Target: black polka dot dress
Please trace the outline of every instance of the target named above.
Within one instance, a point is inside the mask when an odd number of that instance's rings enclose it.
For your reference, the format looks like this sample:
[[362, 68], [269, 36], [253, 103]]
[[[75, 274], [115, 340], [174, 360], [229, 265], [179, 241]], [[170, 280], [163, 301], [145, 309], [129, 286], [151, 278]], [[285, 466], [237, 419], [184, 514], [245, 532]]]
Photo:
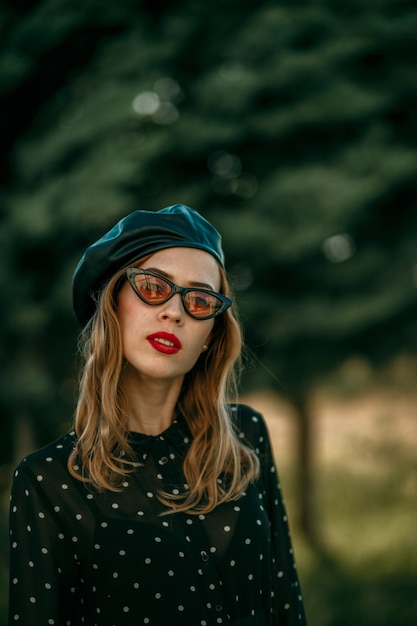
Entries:
[[10, 517], [11, 551], [9, 625], [32, 626], [143, 626], [306, 626], [305, 618], [286, 516], [264, 420], [260, 414], [242, 404], [233, 408], [241, 438], [257, 451], [262, 465], [261, 477], [239, 499], [226, 503], [207, 515], [163, 514], [164, 508], [156, 496], [161, 489], [174, 493], [184, 488], [182, 462], [192, 440], [186, 421], [180, 418], [158, 437], [131, 433], [131, 444], [142, 466], [129, 475], [121, 492], [99, 492], [71, 477], [67, 469], [67, 461], [77, 436], [72, 432], [23, 460], [16, 470], [12, 490]]

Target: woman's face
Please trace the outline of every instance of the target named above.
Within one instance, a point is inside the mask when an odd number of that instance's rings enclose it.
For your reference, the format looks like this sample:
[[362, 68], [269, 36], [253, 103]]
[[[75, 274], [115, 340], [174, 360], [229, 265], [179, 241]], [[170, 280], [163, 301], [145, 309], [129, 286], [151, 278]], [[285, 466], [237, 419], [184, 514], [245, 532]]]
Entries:
[[[130, 284], [126, 281], [119, 294], [118, 313], [122, 336], [123, 352], [129, 371], [143, 381], [161, 380], [181, 382], [185, 375], [195, 364], [204, 348], [210, 341], [214, 320], [195, 320], [184, 309], [180, 294], [176, 294], [163, 304], [151, 305], [145, 303], [137, 296]], [[158, 251], [146, 259], [139, 267], [156, 272], [182, 287], [206, 288], [216, 291], [220, 290], [220, 273], [217, 261], [208, 253], [199, 249], [177, 247]]]

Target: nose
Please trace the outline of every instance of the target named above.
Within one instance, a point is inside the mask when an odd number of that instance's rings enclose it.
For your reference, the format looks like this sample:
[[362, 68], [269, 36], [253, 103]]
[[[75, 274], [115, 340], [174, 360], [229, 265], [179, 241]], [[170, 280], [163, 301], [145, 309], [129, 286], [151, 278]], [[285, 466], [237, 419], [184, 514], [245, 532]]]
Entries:
[[159, 317], [162, 319], [169, 319], [174, 320], [178, 324], [182, 324], [186, 315], [182, 301], [180, 293], [176, 293], [166, 302], [160, 306]]

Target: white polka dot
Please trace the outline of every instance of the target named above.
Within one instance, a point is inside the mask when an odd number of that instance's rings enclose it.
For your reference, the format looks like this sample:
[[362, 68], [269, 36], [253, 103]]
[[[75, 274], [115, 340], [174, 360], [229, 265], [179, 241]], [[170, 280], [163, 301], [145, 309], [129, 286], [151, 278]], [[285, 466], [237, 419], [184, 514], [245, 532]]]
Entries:
[[226, 532], [230, 532], [231, 528], [231, 527], [227, 525], [225, 526], [224, 527], [224, 531]]

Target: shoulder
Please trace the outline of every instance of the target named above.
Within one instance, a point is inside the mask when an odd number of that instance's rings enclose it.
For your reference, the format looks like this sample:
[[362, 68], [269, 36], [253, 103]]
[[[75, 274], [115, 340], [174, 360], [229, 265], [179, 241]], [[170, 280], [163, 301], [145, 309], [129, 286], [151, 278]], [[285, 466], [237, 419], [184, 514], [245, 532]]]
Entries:
[[233, 421], [238, 432], [240, 438], [250, 443], [254, 448], [258, 449], [263, 447], [269, 438], [268, 432], [265, 420], [262, 414], [250, 406], [243, 404], [235, 404], [230, 406]]
[[22, 459], [16, 468], [15, 473], [15, 478], [22, 474], [27, 475], [43, 476], [45, 473], [52, 475], [67, 467], [67, 462], [76, 442], [76, 433], [72, 431], [38, 450], [31, 453]]

